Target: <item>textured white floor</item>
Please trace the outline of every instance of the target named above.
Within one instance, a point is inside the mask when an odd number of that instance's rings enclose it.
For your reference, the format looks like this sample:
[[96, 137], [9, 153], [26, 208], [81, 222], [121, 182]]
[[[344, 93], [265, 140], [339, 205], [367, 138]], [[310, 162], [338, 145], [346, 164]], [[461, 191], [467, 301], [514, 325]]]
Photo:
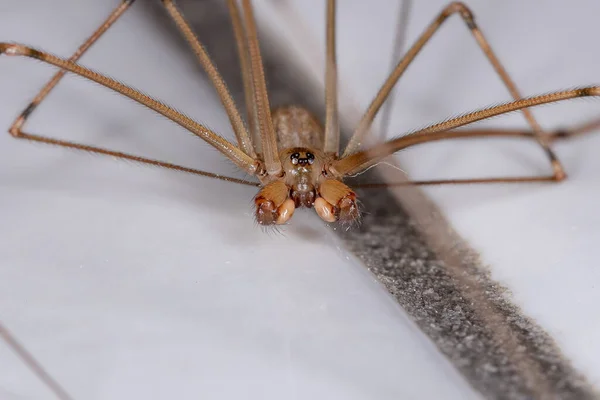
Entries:
[[[600, 212], [597, 207], [600, 202], [600, 132], [555, 147], [571, 178], [566, 182], [554, 185], [510, 185], [427, 188], [428, 192], [444, 211], [460, 234], [482, 253], [484, 262], [490, 265], [494, 278], [510, 288], [517, 303], [551, 333], [568, 357], [600, 388], [600, 313], [596, 310], [600, 300]], [[469, 0], [470, 5], [482, 30], [525, 96], [562, 89], [600, 83], [600, 54], [597, 50], [599, 2], [594, 0], [527, 2], [516, 0], [497, 2]], [[509, 100], [509, 95], [459, 18], [455, 15], [423, 51], [399, 83], [390, 136], [397, 135], [467, 111]], [[362, 108], [366, 107], [383, 81], [389, 69], [397, 2], [391, 0], [376, 2], [349, 1], [340, 5], [338, 61], [341, 72], [342, 87]], [[432, 144], [404, 151], [398, 157], [409, 173], [416, 179], [548, 173], [548, 163], [535, 145], [521, 141], [484, 140], [479, 142], [462, 141]], [[600, 116], [600, 103], [596, 100], [579, 100], [535, 109], [534, 114], [545, 128], [568, 127]], [[323, 11], [318, 0], [295, 4], [303, 18], [286, 26], [290, 31], [301, 25], [314, 33], [297, 42], [297, 51], [313, 53], [312, 68], [318, 71], [322, 64], [320, 40], [323, 36]], [[415, 2], [408, 29], [408, 44], [412, 43], [448, 2], [442, 0]], [[478, 126], [525, 127], [524, 117], [515, 113]]]
[[[324, 398], [328, 399], [477, 398], [471, 389], [372, 278], [340, 249], [332, 236], [312, 213], [298, 213], [282, 235], [264, 233], [254, 225], [251, 215], [252, 189], [15, 140], [4, 134], [0, 135], [0, 320], [75, 399], [187, 398], [236, 399]], [[27, 125], [28, 130], [116, 148], [220, 172], [236, 173], [217, 153], [175, 125], [117, 95], [81, 79], [70, 77], [55, 91]], [[167, 102], [228, 136], [230, 129], [213, 92], [194, 76], [195, 66], [183, 62], [139, 13], [142, 1], [82, 61]], [[66, 57], [118, 1], [32, 1], [0, 4], [0, 39], [27, 43]], [[6, 129], [54, 70], [33, 60], [0, 57], [0, 127]], [[4, 343], [0, 343], [0, 399], [46, 399], [54, 398]]]

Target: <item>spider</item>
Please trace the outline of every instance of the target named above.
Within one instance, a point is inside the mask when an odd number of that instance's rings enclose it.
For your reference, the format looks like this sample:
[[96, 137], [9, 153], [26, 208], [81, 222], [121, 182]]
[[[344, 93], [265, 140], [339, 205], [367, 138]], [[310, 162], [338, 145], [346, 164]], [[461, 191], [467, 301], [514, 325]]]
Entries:
[[[61, 68], [18, 117], [8, 131], [14, 137], [116, 157], [245, 185], [258, 186], [260, 190], [254, 199], [256, 221], [261, 225], [280, 225], [289, 222], [297, 207], [313, 208], [322, 220], [329, 222], [353, 223], [360, 218], [356, 193], [343, 180], [373, 166], [392, 154], [413, 145], [439, 140], [474, 137], [524, 137], [538, 141], [554, 169], [552, 175], [538, 176], [412, 181], [397, 183], [414, 185], [509, 182], [556, 182], [566, 178], [565, 170], [550, 146], [552, 140], [593, 130], [597, 124], [588, 124], [576, 129], [549, 134], [544, 132], [531, 113], [529, 107], [581, 97], [600, 96], [600, 87], [592, 86], [523, 98], [476, 23], [472, 11], [464, 3], [452, 2], [444, 8], [399, 61], [380, 89], [362, 117], [344, 150], [340, 152], [340, 135], [337, 104], [337, 77], [335, 28], [336, 0], [327, 0], [326, 21], [325, 121], [324, 125], [304, 107], [293, 105], [271, 110], [266, 84], [253, 9], [250, 0], [243, 0], [241, 9], [236, 0], [227, 0], [241, 66], [246, 106], [246, 123], [210, 57], [173, 0], [161, 0], [166, 10], [190, 45], [215, 88], [226, 111], [237, 140], [235, 144], [165, 104], [115, 80], [77, 64], [77, 60], [125, 13], [135, 0], [123, 0], [96, 31], [89, 37], [68, 60], [20, 44], [0, 43], [0, 54], [30, 57]], [[257, 178], [259, 182], [237, 179], [139, 156], [88, 145], [27, 133], [22, 129], [27, 119], [67, 72], [77, 74], [122, 94], [174, 121], [212, 146], [245, 172]], [[465, 114], [364, 149], [362, 145], [378, 112], [403, 73], [444, 22], [453, 14], [458, 14], [512, 95], [514, 101]], [[532, 130], [454, 130], [471, 123], [521, 109]], [[377, 187], [395, 185], [387, 183], [356, 185], [352, 187]]]

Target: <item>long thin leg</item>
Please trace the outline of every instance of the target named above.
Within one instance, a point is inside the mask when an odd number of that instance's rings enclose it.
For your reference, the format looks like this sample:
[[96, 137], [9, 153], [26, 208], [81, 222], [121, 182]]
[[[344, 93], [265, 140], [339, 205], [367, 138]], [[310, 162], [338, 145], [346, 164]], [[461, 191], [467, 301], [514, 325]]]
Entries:
[[230, 15], [239, 57], [242, 78], [244, 89], [245, 103], [248, 123], [252, 140], [256, 153], [262, 153], [261, 139], [260, 135], [256, 105], [254, 100], [255, 94], [253, 83], [252, 71], [249, 58], [248, 40], [238, 5], [236, 0], [227, 0]]
[[73, 399], [67, 392], [45, 369], [21, 343], [16, 338], [0, 321], [0, 336], [5, 342], [23, 362], [54, 394], [59, 400], [71, 400]]
[[[368, 189], [375, 188], [382, 188], [398, 186], [421, 185], [468, 184], [491, 183], [516, 183], [539, 182], [554, 182], [558, 180], [553, 176], [529, 176], [527, 177], [504, 177], [482, 178], [449, 179], [427, 180], [407, 180], [402, 182], [349, 184], [351, 187]], [[512, 129], [477, 129], [473, 130], [468, 130], [444, 132], [438, 135], [434, 134], [431, 139], [423, 143], [440, 140], [451, 139], [478, 138], [489, 137], [511, 137], [535, 139], [536, 135], [532, 131]], [[549, 132], [548, 139], [550, 142], [567, 139], [585, 134], [600, 129], [600, 119], [596, 119], [568, 129], [559, 129]], [[413, 143], [405, 147], [410, 147], [419, 143]]]
[[112, 157], [164, 168], [221, 180], [234, 183], [242, 184], [250, 186], [260, 186], [259, 183], [221, 175], [166, 162], [130, 154], [118, 151], [110, 150], [99, 147], [68, 141], [22, 132], [20, 132], [19, 139], [24, 139], [42, 143], [54, 145]]
[[380, 183], [375, 183], [355, 184], [347, 183], [351, 188], [358, 189], [379, 189], [391, 187], [406, 186], [425, 186], [444, 185], [477, 184], [510, 183], [524, 183], [547, 182], [556, 182], [556, 179], [552, 176], [528, 176], [526, 177], [505, 177], [483, 178], [448, 179], [415, 181], [409, 180], [402, 182]]
[[324, 153], [333, 155], [337, 157], [339, 150], [339, 138], [340, 134], [338, 118], [337, 91], [337, 76], [336, 53], [336, 39], [335, 35], [336, 27], [335, 19], [336, 13], [336, 0], [328, 0], [327, 6], [326, 51], [325, 103], [326, 109], [324, 144]]
[[[375, 146], [366, 150], [358, 152], [331, 163], [329, 167], [331, 173], [338, 177], [353, 175], [362, 171], [376, 164], [384, 158], [402, 149], [415, 144], [450, 138], [482, 136], [483, 131], [451, 131], [457, 128], [484, 119], [529, 107], [581, 97], [600, 97], [600, 87], [594, 86], [584, 88], [551, 93], [515, 101], [466, 114], [428, 127]], [[564, 174], [558, 176], [554, 174], [551, 179], [560, 180], [565, 178]], [[486, 131], [490, 132], [501, 132], [503, 137], [507, 135], [504, 131]]]
[[172, 0], [163, 0], [163, 4], [185, 38], [189, 43], [216, 90], [226, 111], [238, 141], [238, 144], [246, 154], [253, 158], [257, 157], [249, 134], [245, 126], [238, 109], [225, 83], [204, 47]]
[[172, 108], [134, 89], [108, 77], [69, 61], [57, 57], [22, 45], [10, 43], [0, 43], [0, 54], [6, 54], [10, 56], [22, 56], [31, 57], [84, 77], [115, 91], [157, 112], [178, 124], [205, 141], [218, 150], [237, 165], [251, 175], [260, 175], [261, 166], [259, 161], [252, 158], [246, 154], [240, 149], [219, 135]]
[[[407, 180], [399, 182], [388, 182], [348, 184], [353, 188], [373, 189], [399, 186], [422, 185], [464, 184], [499, 183], [549, 182], [556, 181], [554, 176], [529, 176], [525, 177], [505, 177], [483, 178], [448, 179], [426, 180]], [[405, 143], [404, 148], [411, 147], [415, 145], [437, 141], [451, 139], [460, 139], [492, 137], [517, 138], [522, 138], [535, 139], [535, 134], [530, 131], [505, 129], [483, 129], [481, 130], [468, 130], [440, 132], [427, 135], [416, 135], [413, 139], [411, 143]], [[554, 136], [560, 132], [556, 131], [551, 137], [556, 137]]]
[[[424, 46], [447, 19], [455, 13], [459, 13], [480, 47], [487, 57], [515, 100], [522, 98], [514, 83], [492, 50], [489, 44], [476, 24], [472, 12], [463, 3], [453, 2], [444, 8], [440, 14], [430, 25], [409, 50], [386, 81], [369, 107], [355, 131], [344, 152], [343, 157], [350, 155], [358, 149], [376, 114], [394, 86], [407, 68]], [[551, 161], [556, 179], [565, 178], [562, 166], [549, 146], [541, 128], [529, 110], [523, 109], [522, 111], [532, 129], [536, 134], [536, 138]]]
[[[393, 71], [404, 50], [407, 34], [410, 12], [411, 14], [412, 0], [402, 0], [396, 25], [396, 35], [394, 41], [391, 62], [390, 71]], [[384, 102], [381, 116], [380, 133], [381, 142], [387, 138], [388, 131], [390, 124], [395, 96], [394, 95], [394, 89], [392, 89], [386, 101]]]
[[[19, 137], [23, 126], [27, 119], [35, 109], [46, 97], [65, 75], [66, 70], [59, 70], [41, 90], [28, 106], [22, 112], [13, 123], [8, 131], [15, 137]], [[113, 10], [106, 20], [99, 27], [76, 51], [68, 60], [75, 63], [124, 13], [135, 0], [123, 0], [119, 6]]]
[[575, 127], [566, 129], [559, 129], [554, 132], [551, 132], [548, 137], [549, 141], [562, 140], [568, 139], [586, 134], [596, 130], [600, 129], [600, 117], [599, 119], [595, 119]]
[[264, 160], [267, 174], [272, 177], [279, 177], [282, 173], [282, 169], [281, 162], [279, 158], [277, 143], [275, 132], [271, 118], [271, 114], [261, 54], [260, 51], [256, 26], [253, 10], [249, 0], [243, 0], [243, 9], [245, 21], [252, 74], [257, 114]]
[[[98, 147], [61, 140], [51, 138], [27, 133], [22, 130], [27, 119], [65, 75], [66, 70], [59, 70], [52, 78], [41, 90], [38, 94], [13, 123], [8, 131], [16, 138], [23, 139], [75, 149], [109, 156], [166, 168], [231, 182], [255, 186], [259, 186], [254, 182], [246, 181], [186, 167], [174, 164], [151, 159], [116, 151], [109, 150]], [[131, 5], [134, 0], [124, 0], [108, 17], [101, 25], [77, 50], [68, 60], [74, 63], [108, 30]]]
[[[550, 143], [566, 140], [592, 132], [600, 129], [600, 119], [595, 119], [570, 128], [561, 128], [553, 130], [547, 132], [547, 138]], [[526, 137], [534, 139], [536, 138], [536, 133], [530, 130], [516, 129], [496, 129], [490, 128], [488, 129], [474, 129], [462, 130], [462, 132], [466, 132], [466, 137], [480, 137], [497, 136]]]

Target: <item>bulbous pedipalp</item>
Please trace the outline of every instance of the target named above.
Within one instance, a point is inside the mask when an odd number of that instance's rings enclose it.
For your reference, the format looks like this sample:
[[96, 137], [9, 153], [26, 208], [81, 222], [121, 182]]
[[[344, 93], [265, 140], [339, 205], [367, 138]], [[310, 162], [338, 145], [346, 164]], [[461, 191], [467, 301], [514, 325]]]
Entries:
[[255, 198], [256, 212], [255, 216], [257, 222], [261, 225], [265, 225], [282, 224], [288, 221], [292, 216], [295, 209], [294, 201], [289, 198], [289, 187], [282, 181], [278, 180], [268, 184], [260, 190]]
[[336, 179], [326, 179], [321, 184], [319, 188], [320, 197], [315, 200], [315, 210], [320, 217], [327, 222], [331, 222], [338, 221], [344, 223], [353, 222], [359, 218], [359, 212], [356, 199], [356, 195], [347, 185]]

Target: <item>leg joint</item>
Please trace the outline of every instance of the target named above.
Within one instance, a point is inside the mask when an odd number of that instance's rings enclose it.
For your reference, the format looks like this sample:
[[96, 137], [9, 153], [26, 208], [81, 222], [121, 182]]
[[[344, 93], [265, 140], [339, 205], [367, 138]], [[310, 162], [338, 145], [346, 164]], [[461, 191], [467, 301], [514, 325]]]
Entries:
[[440, 16], [440, 20], [444, 20], [450, 16], [455, 13], [459, 13], [469, 28], [470, 29], [475, 29], [476, 27], [474, 20], [474, 16], [471, 10], [464, 3], [460, 2], [452, 2], [443, 10]]
[[553, 171], [553, 177], [555, 181], [562, 181], [566, 179], [567, 175], [558, 159], [555, 157], [553, 153], [552, 154], [551, 159], [551, 163]]
[[25, 119], [27, 119], [37, 106], [38, 105], [33, 102], [27, 106], [25, 110], [21, 113], [20, 118]]

